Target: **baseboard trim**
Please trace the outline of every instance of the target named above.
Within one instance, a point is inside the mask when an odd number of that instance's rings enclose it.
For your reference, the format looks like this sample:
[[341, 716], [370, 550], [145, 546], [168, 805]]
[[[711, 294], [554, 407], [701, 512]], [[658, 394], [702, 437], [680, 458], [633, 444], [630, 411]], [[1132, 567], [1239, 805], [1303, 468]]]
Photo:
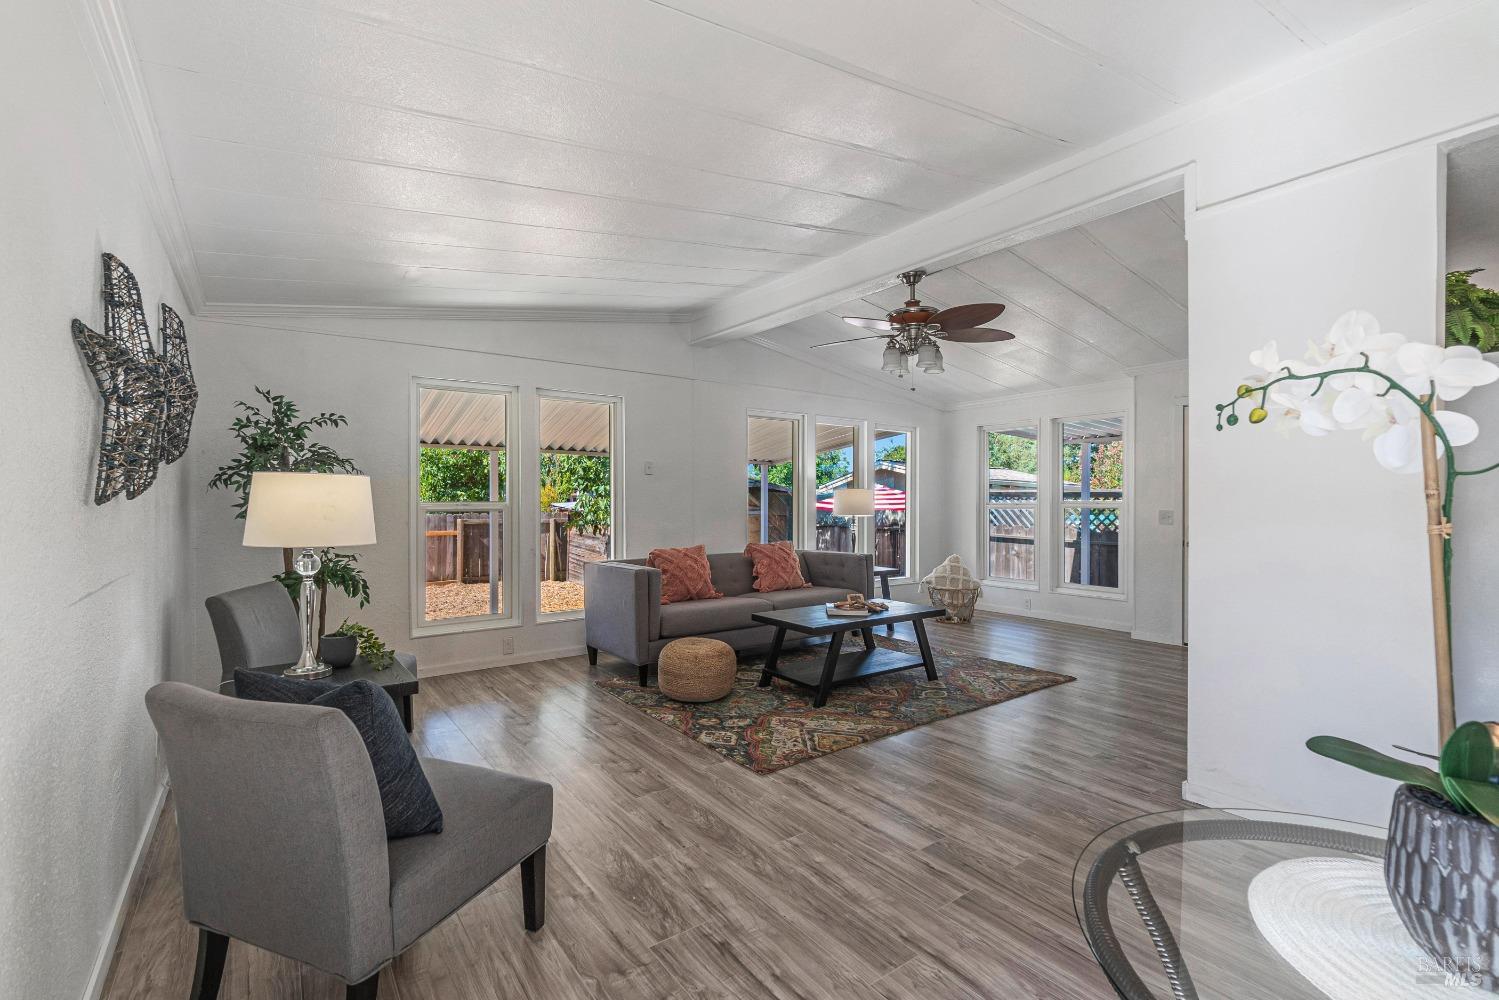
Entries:
[[100, 1000], [108, 978], [130, 904], [144, 874], [143, 863], [146, 853], [159, 825], [169, 788], [168, 782], [162, 780], [153, 801], [148, 819], [138, 841], [126, 876], [116, 901], [112, 918], [94, 964], [94, 968], [84, 995], [84, 1000]]
[[1131, 638], [1140, 641], [1179, 647], [1184, 645], [1178, 636], [1172, 634], [1143, 632], [1131, 632]]
[[1244, 809], [1268, 811], [1285, 811], [1285, 805], [1268, 804], [1245, 795], [1241, 792], [1227, 792], [1204, 784], [1200, 782], [1195, 784], [1189, 780], [1182, 782], [1181, 796], [1186, 802], [1208, 808], [1223, 809]]
[[993, 613], [1094, 628], [1117, 632], [1130, 633], [1130, 626], [1126, 624], [1102, 621], [1084, 616], [1019, 609], [996, 605], [981, 600], [975, 606], [977, 610]]
[[419, 677], [424, 678], [476, 671], [494, 667], [513, 666], [544, 660], [580, 655], [586, 651], [586, 645], [580, 644], [571, 645], [504, 656], [458, 661], [430, 666], [424, 663], [419, 664]]

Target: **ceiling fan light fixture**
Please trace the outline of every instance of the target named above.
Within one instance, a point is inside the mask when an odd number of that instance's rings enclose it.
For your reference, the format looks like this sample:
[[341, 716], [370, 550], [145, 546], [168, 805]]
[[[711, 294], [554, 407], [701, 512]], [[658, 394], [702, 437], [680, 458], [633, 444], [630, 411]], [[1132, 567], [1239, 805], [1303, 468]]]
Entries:
[[941, 370], [941, 363], [940, 350], [934, 342], [928, 340], [920, 345], [917, 351], [916, 360], [917, 367], [924, 371], [931, 372]]
[[935, 356], [933, 362], [924, 369], [928, 374], [942, 374], [945, 370], [944, 361], [939, 347], [934, 346]]
[[897, 347], [892, 344], [888, 344], [883, 353], [882, 371], [893, 374], [902, 371], [903, 356]]

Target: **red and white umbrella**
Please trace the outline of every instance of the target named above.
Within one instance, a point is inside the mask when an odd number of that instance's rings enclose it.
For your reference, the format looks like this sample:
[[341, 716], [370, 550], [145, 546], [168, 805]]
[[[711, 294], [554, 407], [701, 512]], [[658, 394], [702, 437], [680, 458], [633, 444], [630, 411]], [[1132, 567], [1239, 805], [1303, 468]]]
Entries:
[[[891, 488], [877, 484], [874, 488], [874, 508], [876, 512], [904, 512], [906, 508], [906, 495], [904, 491]], [[825, 495], [819, 495], [816, 506], [817, 510], [831, 513], [834, 508], [833, 492], [829, 492]]]

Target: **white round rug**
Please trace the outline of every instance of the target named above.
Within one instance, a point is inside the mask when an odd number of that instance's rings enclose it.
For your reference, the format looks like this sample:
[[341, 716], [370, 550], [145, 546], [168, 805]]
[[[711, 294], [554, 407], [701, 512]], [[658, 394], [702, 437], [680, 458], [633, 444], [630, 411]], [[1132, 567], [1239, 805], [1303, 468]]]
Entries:
[[1269, 867], [1253, 879], [1248, 890], [1249, 909], [1262, 935], [1298, 973], [1333, 1000], [1456, 1000], [1460, 997], [1490, 996], [1479, 988], [1447, 981], [1439, 964], [1427, 956], [1405, 930], [1388, 896], [1380, 860], [1359, 858], [1305, 858], [1285, 861]]

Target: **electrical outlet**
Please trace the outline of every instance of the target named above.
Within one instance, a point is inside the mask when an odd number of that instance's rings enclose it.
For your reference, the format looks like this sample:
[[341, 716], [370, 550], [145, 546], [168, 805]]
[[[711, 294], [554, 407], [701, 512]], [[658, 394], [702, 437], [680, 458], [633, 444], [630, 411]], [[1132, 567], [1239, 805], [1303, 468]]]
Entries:
[[507, 636], [502, 639], [502, 655], [513, 655], [515, 651], [515, 641], [513, 637]]
[[1027, 598], [1023, 600], [1023, 608], [1026, 610], [1031, 610], [1032, 604], [1031, 599]]
[[1163, 509], [1158, 511], [1158, 524], [1164, 526], [1169, 526], [1174, 525], [1174, 510], [1169, 510]]
[[655, 463], [651, 461], [644, 462], [643, 474], [647, 476], [653, 476], [656, 472], [656, 467]]

